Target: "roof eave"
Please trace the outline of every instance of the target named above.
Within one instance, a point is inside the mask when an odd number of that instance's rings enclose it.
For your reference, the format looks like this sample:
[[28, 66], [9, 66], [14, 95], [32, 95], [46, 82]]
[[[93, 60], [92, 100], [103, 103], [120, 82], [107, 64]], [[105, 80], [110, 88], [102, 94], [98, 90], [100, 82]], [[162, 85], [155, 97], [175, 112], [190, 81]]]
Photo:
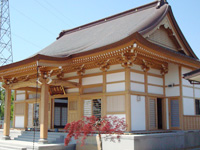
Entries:
[[168, 11], [173, 23], [175, 28], [176, 28], [176, 30], [181, 38], [185, 46], [189, 51], [192, 56], [197, 59], [199, 59], [194, 52], [187, 41], [180, 28], [179, 27], [178, 23], [176, 21], [174, 16], [170, 5], [169, 6], [169, 11]]

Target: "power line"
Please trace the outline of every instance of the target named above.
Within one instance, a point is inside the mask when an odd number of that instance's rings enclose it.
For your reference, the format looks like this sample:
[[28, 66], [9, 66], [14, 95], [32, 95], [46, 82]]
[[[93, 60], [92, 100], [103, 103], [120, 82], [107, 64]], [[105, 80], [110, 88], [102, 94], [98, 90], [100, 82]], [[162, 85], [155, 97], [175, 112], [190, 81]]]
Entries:
[[40, 49], [42, 49], [41, 46], [39, 46], [36, 44], [18, 35], [12, 32], [13, 35], [28, 43]]
[[64, 20], [62, 19], [64, 18], [62, 18], [54, 13], [55, 12], [50, 11], [52, 10], [46, 7], [41, 3], [37, 0], [35, 0], [38, 4], [49, 12], [53, 15], [63, 23], [66, 25], [66, 23], [69, 27], [70, 25]]
[[37, 25], [41, 28], [45, 30], [45, 31], [51, 35], [55, 36], [55, 33], [52, 32], [45, 27], [40, 24], [25, 14], [12, 6], [11, 5], [12, 8], [23, 16], [25, 17]]
[[47, 4], [51, 7], [57, 11], [55, 12], [57, 12], [65, 18], [69, 20], [72, 24], [71, 27], [76, 26], [73, 20], [72, 20], [68, 17], [63, 14], [60, 10], [55, 7], [46, 0], [44, 0], [46, 4]]

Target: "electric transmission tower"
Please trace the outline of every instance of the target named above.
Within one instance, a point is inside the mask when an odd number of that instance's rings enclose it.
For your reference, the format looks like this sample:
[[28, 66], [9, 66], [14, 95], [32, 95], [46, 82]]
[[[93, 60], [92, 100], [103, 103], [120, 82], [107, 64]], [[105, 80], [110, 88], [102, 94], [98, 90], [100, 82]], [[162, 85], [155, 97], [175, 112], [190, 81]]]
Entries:
[[12, 48], [11, 33], [10, 21], [9, 6], [9, 0], [0, 0], [0, 66], [2, 66], [13, 62]]

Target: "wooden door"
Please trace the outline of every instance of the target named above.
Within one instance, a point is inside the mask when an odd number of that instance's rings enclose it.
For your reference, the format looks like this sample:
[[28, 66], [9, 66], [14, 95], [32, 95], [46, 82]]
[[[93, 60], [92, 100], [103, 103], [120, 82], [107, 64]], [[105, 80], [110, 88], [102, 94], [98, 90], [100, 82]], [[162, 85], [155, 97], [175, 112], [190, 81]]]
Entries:
[[73, 122], [71, 121], [75, 121], [81, 119], [79, 116], [80, 110], [78, 108], [79, 101], [78, 100], [79, 98], [75, 96], [76, 97], [68, 97], [68, 109], [69, 107], [68, 112], [68, 123]]
[[156, 130], [158, 128], [157, 125], [157, 98], [155, 98], [151, 97], [150, 99], [149, 97], [149, 129], [152, 130]]
[[170, 99], [168, 103], [169, 107], [169, 115], [170, 129], [180, 129], [180, 106], [179, 99], [177, 98], [172, 98], [174, 99]]

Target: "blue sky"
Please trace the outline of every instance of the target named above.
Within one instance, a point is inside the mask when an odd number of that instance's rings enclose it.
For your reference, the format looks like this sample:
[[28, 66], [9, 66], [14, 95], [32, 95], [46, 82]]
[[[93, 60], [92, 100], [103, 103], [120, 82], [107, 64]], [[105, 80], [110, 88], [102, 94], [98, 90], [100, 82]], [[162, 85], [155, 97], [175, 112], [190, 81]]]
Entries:
[[[53, 42], [61, 31], [85, 24], [96, 20], [122, 12], [153, 1], [154, 0], [86, 0], [21, 0], [10, 0], [10, 12], [12, 39], [13, 52], [14, 62], [22, 60], [29, 57]], [[168, 0], [168, 1], [172, 8], [175, 17], [180, 27], [188, 42], [198, 57], [200, 58], [200, 10], [199, 8], [200, 4], [200, 0]]]

